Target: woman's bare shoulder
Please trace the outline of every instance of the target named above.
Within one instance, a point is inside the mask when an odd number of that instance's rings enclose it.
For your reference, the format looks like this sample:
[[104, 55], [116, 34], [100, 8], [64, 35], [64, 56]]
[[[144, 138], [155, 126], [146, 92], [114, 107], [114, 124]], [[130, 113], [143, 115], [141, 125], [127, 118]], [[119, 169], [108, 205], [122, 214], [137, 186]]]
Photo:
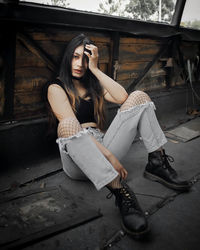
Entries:
[[55, 83], [53, 83], [49, 85], [48, 90], [48, 95], [59, 95], [67, 97], [67, 95], [63, 88], [57, 84]]
[[52, 82], [48, 87], [48, 91], [62, 91], [60, 90], [64, 91], [62, 87], [56, 83]]

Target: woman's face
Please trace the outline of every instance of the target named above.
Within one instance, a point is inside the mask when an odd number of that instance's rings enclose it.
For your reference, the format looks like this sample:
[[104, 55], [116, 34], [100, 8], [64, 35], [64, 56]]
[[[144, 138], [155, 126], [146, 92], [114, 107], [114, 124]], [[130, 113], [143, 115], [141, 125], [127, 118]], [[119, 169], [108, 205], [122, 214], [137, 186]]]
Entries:
[[82, 44], [75, 49], [72, 59], [71, 68], [72, 66], [71, 73], [72, 71], [72, 76], [79, 78], [83, 77], [87, 69], [88, 65], [86, 59], [86, 57], [84, 53], [84, 47]]

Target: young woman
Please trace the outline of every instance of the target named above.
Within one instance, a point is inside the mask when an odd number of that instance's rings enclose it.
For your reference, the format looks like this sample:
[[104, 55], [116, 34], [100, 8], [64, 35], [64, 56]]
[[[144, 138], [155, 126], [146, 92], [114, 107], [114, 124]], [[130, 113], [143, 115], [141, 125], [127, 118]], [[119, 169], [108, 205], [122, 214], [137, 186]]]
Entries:
[[[167, 141], [159, 125], [154, 112], [155, 107], [149, 96], [145, 93], [141, 91], [135, 91], [128, 96], [127, 92], [124, 88], [101, 71], [98, 67], [98, 49], [84, 34], [80, 34], [71, 40], [68, 44], [62, 62], [58, 78], [49, 85], [47, 95], [51, 110], [58, 121], [57, 133], [58, 137], [57, 141], [59, 146], [63, 168], [67, 175], [75, 180], [88, 179], [94, 184], [98, 191], [105, 186], [116, 196], [116, 203], [120, 210], [123, 228], [132, 235], [138, 237], [144, 235], [148, 230], [148, 224], [144, 214], [133, 192], [130, 188], [124, 181], [127, 177], [128, 173], [120, 161], [126, 154], [131, 145], [138, 129], [140, 133], [148, 153], [148, 162], [144, 173], [145, 177], [158, 181], [171, 188], [184, 191], [190, 188], [189, 182], [179, 180], [176, 172], [170, 165], [168, 161], [168, 157], [162, 147]], [[111, 124], [105, 133], [102, 132], [104, 120], [104, 99], [110, 102], [122, 104]]]

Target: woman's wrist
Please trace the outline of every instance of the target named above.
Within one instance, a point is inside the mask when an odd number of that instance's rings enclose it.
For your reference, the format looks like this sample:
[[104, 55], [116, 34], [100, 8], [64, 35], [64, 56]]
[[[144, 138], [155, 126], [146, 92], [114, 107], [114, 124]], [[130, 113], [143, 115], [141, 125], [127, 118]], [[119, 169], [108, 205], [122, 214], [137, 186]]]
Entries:
[[94, 68], [90, 68], [90, 70], [97, 78], [99, 77], [97, 77], [100, 70], [98, 67], [92, 67]]

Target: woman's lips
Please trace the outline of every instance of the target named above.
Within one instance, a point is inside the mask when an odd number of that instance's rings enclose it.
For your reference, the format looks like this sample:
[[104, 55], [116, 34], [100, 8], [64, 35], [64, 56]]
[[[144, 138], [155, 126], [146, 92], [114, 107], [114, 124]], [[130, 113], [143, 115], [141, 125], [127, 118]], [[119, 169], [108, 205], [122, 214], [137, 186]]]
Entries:
[[74, 70], [74, 73], [81, 74], [83, 72], [80, 70]]

